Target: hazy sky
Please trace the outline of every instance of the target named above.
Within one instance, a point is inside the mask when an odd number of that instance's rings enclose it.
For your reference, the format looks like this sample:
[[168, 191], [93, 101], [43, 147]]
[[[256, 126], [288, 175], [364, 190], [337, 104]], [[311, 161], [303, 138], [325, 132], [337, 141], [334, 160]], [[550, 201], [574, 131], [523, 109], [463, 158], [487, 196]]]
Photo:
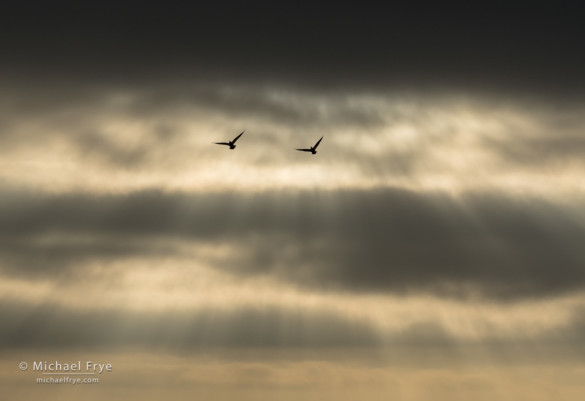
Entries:
[[[185, 4], [103, 3], [90, 5], [30, 2], [4, 8], [0, 21], [0, 384], [10, 399], [142, 399], [354, 400], [358, 398], [388, 400], [581, 400], [585, 391], [585, 156], [585, 60], [582, 55], [584, 8], [575, 3], [501, 2], [369, 6], [364, 4], [304, 6], [297, 3]], [[97, 385], [36, 385], [37, 372], [18, 370], [19, 361], [95, 361], [113, 363], [115, 369]], [[234, 151], [212, 143], [230, 140], [246, 128]], [[312, 145], [324, 135], [316, 156], [293, 149]]]

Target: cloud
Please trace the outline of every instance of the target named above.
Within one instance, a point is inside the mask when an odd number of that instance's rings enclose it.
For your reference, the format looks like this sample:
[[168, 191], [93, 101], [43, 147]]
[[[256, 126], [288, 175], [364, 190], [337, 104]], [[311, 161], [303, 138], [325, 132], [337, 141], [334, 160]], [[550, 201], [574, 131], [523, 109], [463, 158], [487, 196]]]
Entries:
[[[0, 174], [7, 183], [53, 190], [124, 191], [155, 186], [164, 189], [202, 189], [300, 187], [364, 187], [376, 185], [391, 185], [409, 188], [442, 188], [455, 192], [496, 187], [508, 191], [510, 186], [540, 193], [548, 191], [552, 183], [563, 192], [572, 191], [581, 186], [579, 177], [583, 168], [582, 147], [579, 128], [583, 125], [583, 106], [575, 103], [558, 112], [558, 105], [523, 99], [498, 96], [462, 96], [448, 91], [442, 94], [382, 94], [336, 90], [327, 91], [290, 89], [280, 84], [259, 86], [243, 82], [222, 83], [195, 81], [183, 85], [176, 83], [123, 84], [101, 87], [70, 85], [63, 95], [58, 85], [49, 83], [38, 88], [11, 85], [3, 95], [6, 106], [0, 113], [6, 129], [0, 132], [0, 152], [4, 167]], [[246, 132], [236, 152], [223, 153], [212, 142], [232, 137], [245, 128]], [[322, 136], [326, 136], [317, 157], [303, 157], [294, 148], [311, 144]], [[551, 179], [552, 175], [559, 175], [563, 180]]]
[[[96, 82], [205, 77], [231, 77], [249, 81], [279, 81], [307, 87], [357, 87], [384, 88], [400, 86], [478, 87], [503, 91], [524, 91], [529, 93], [578, 94], [583, 88], [582, 63], [575, 44], [584, 31], [577, 16], [582, 13], [582, 5], [539, 4], [530, 8], [490, 3], [481, 6], [449, 5], [417, 7], [405, 4], [380, 7], [307, 7], [298, 5], [276, 8], [266, 5], [196, 6], [150, 7], [120, 6], [114, 11], [105, 5], [36, 6], [38, 12], [47, 18], [31, 18], [27, 7], [12, 5], [4, 14], [11, 17], [3, 24], [7, 33], [2, 39], [6, 62], [2, 65], [6, 76], [30, 74]], [[542, 29], [544, 20], [548, 29]]]
[[543, 172], [570, 166], [580, 165], [585, 151], [585, 142], [581, 134], [583, 123], [582, 113], [578, 112], [580, 105], [568, 106], [560, 111], [553, 108], [536, 105], [532, 108], [525, 106], [520, 109], [515, 118], [510, 119], [507, 129], [501, 130], [499, 134], [495, 131], [482, 136], [477, 144], [488, 151], [506, 168], [516, 171], [520, 169], [538, 172]]
[[[87, 4], [61, 5], [3, 6], [0, 114], [0, 352], [6, 356], [0, 380], [19, 391], [28, 386], [16, 363], [45, 356], [50, 360], [88, 350], [147, 353], [140, 363], [125, 357], [110, 396], [140, 386], [145, 398], [161, 398], [154, 387], [177, 384], [181, 394], [204, 394], [256, 399], [259, 393], [298, 399], [301, 392], [315, 399], [376, 398], [392, 389], [399, 398], [473, 399], [512, 394], [511, 398], [579, 398], [581, 372], [571, 370], [574, 362], [582, 367], [585, 215], [583, 211], [583, 100], [585, 60], [581, 55], [583, 5], [550, 4], [388, 5], [377, 7], [244, 4], [122, 5]], [[210, 143], [234, 136], [246, 127], [247, 133], [233, 153]], [[315, 158], [292, 150], [326, 136]], [[210, 369], [208, 356], [219, 350], [228, 356]], [[234, 366], [235, 356], [247, 353], [249, 363]], [[363, 396], [348, 390], [356, 383], [368, 389]], [[311, 390], [329, 388], [328, 397]]]
[[93, 132], [88, 132], [80, 138], [77, 142], [82, 154], [87, 156], [98, 155], [104, 156], [111, 163], [123, 166], [131, 166], [143, 162], [143, 161], [147, 154], [147, 149], [143, 148], [125, 148], [113, 142], [103, 135]]
[[[585, 224], [577, 206], [555, 204], [538, 198], [525, 199], [486, 193], [469, 194], [456, 198], [437, 193], [424, 193], [395, 189], [360, 190], [341, 190], [313, 193], [308, 191], [266, 192], [250, 195], [232, 193], [164, 193], [157, 191], [142, 191], [125, 195], [93, 196], [78, 194], [36, 197], [12, 194], [3, 197], [0, 207], [0, 236], [10, 239], [4, 243], [4, 270], [26, 275], [40, 273], [34, 260], [41, 255], [49, 255], [45, 265], [71, 266], [63, 261], [78, 258], [117, 258], [143, 254], [152, 257], [170, 255], [185, 256], [168, 246], [153, 246], [157, 240], [186, 240], [218, 246], [229, 246], [232, 252], [222, 259], [207, 260], [216, 268], [241, 277], [269, 275], [281, 280], [315, 288], [384, 293], [428, 292], [451, 296], [482, 296], [502, 300], [529, 297], [551, 296], [584, 289], [585, 275], [581, 267], [585, 262], [580, 240], [585, 237]], [[95, 238], [89, 244], [73, 240], [78, 234]], [[55, 234], [62, 235], [51, 242], [39, 242], [39, 238], [49, 238]], [[19, 269], [7, 268], [12, 260]], [[9, 251], [17, 243], [16, 251]]]
[[379, 345], [381, 340], [377, 331], [365, 321], [356, 321], [333, 313], [272, 307], [236, 307], [230, 310], [215, 310], [211, 308], [198, 310], [155, 312], [137, 312], [106, 310], [87, 311], [71, 309], [49, 304], [38, 307], [4, 302], [0, 311], [4, 323], [0, 333], [2, 348], [60, 348], [83, 347], [95, 348], [106, 347], [157, 347], [170, 350], [194, 349], [209, 347], [258, 347], [262, 348], [285, 347], [311, 347], [324, 348], [347, 347], [369, 347]]
[[[314, 350], [315, 354], [325, 356], [328, 349], [334, 354], [342, 349], [349, 355], [355, 352], [376, 350], [390, 353], [396, 362], [405, 363], [408, 357], [433, 359], [451, 356], [457, 359], [465, 355], [478, 363], [484, 361], [483, 353], [488, 350], [491, 357], [506, 361], [510, 354], [522, 361], [555, 360], [566, 358], [580, 360], [585, 357], [581, 347], [583, 331], [582, 307], [575, 308], [571, 319], [534, 333], [521, 330], [505, 332], [482, 330], [479, 337], [470, 337], [449, 330], [445, 325], [450, 320], [446, 317], [428, 320], [420, 319], [408, 322], [398, 328], [385, 328], [363, 316], [353, 316], [318, 306], [256, 304], [251, 306], [233, 304], [228, 308], [209, 307], [197, 308], [176, 307], [165, 310], [130, 310], [122, 306], [118, 308], [80, 308], [76, 305], [64, 306], [49, 302], [34, 304], [7, 300], [0, 307], [0, 316], [3, 322], [0, 332], [0, 349], [75, 349], [144, 350], [178, 353], [216, 349], [240, 350], [257, 349], [262, 352], [280, 349]], [[479, 328], [490, 328], [476, 321]]]

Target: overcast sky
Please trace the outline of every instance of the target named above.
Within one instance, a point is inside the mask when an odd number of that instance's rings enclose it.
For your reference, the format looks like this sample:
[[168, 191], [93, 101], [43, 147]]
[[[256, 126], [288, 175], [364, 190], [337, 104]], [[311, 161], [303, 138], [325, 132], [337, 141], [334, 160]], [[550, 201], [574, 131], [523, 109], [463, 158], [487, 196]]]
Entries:
[[[162, 393], [177, 399], [294, 399], [515, 400], [582, 399], [585, 367], [585, 210], [585, 59], [582, 54], [584, 8], [574, 2], [460, 2], [379, 6], [240, 3], [148, 5], [141, 2], [78, 4], [30, 2], [4, 7], [0, 21], [0, 355], [0, 382], [15, 401], [42, 395], [48, 399], [160, 399]], [[115, 371], [100, 384], [61, 391], [34, 383], [35, 373], [18, 371], [19, 361], [73, 361], [92, 359], [113, 363]], [[231, 140], [245, 129], [234, 150], [212, 143]], [[311, 146], [323, 136], [317, 155], [294, 150]]]

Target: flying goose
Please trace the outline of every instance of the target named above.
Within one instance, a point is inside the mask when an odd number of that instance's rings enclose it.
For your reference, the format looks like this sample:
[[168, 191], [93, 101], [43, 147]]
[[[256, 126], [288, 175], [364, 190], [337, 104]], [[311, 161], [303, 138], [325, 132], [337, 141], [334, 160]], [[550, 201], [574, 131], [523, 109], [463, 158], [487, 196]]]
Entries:
[[229, 146], [229, 149], [233, 149], [232, 150], [236, 147], [235, 143], [245, 131], [246, 130], [244, 130], [236, 137], [231, 141], [227, 142], [217, 142], [214, 144], [225, 145]]
[[295, 150], [307, 152], [311, 152], [313, 155], [317, 153], [316, 149], [318, 145], [319, 145], [323, 138], [323, 135], [317, 142], [314, 146], [308, 149], [297, 149]]

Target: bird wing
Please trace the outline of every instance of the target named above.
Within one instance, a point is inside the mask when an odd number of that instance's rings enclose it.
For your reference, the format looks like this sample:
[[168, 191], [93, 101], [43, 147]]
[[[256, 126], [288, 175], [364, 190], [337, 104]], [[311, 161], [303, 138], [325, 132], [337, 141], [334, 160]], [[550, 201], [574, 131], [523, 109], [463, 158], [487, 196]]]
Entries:
[[319, 145], [323, 138], [323, 136], [322, 136], [313, 147], [313, 149], [316, 149], [318, 145]]
[[245, 130], [241, 132], [237, 137], [232, 140], [232, 143], [235, 143], [245, 131]]
[[227, 145], [229, 146], [230, 144], [227, 142], [217, 142], [214, 144]]
[[311, 152], [313, 150], [309, 149], [295, 149], [299, 151]]

